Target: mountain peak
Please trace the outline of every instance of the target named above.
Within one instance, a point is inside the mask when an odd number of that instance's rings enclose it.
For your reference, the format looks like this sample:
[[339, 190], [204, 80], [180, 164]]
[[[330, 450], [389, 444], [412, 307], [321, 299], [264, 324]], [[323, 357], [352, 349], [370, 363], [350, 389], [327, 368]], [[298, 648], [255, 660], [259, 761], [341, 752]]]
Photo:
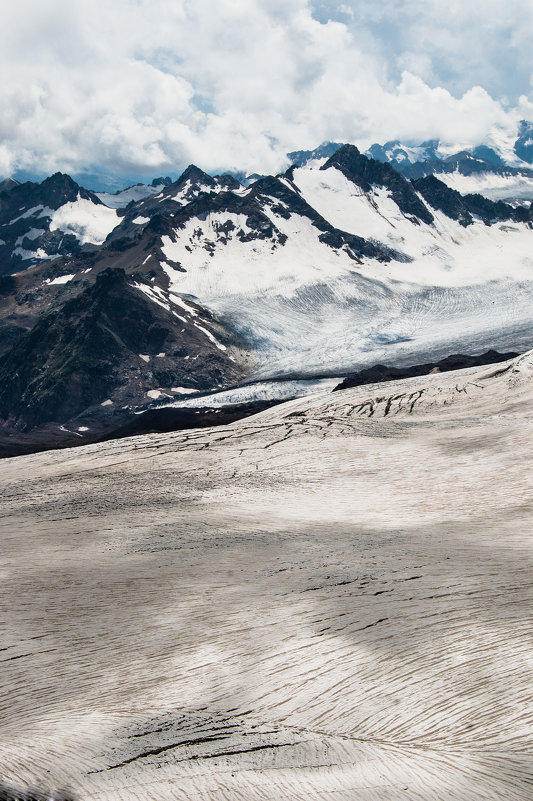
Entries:
[[345, 144], [319, 169], [324, 170], [334, 167], [341, 171], [347, 178], [366, 192], [370, 192], [373, 186], [385, 187], [390, 190], [392, 197], [402, 212], [429, 224], [433, 222], [433, 216], [419, 198], [410, 183], [388, 163], [381, 162], [363, 155], [355, 145]]
[[194, 164], [190, 164], [180, 176], [176, 182], [176, 187], [182, 187], [188, 180], [192, 183], [202, 183], [210, 186], [215, 184], [214, 179]]

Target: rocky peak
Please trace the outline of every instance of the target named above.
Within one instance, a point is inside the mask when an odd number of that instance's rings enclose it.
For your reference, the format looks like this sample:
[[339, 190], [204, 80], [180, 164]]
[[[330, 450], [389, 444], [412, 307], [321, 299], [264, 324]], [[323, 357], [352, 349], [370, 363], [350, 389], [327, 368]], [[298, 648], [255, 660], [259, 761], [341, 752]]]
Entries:
[[184, 171], [178, 179], [172, 186], [176, 188], [180, 188], [185, 185], [189, 180], [192, 184], [199, 183], [210, 186], [215, 186], [215, 180], [202, 170], [192, 163]]
[[79, 196], [85, 199], [89, 199], [96, 204], [100, 205], [101, 201], [92, 193], [82, 188], [68, 175], [58, 172], [41, 182], [39, 189], [40, 199], [43, 204], [51, 208], [56, 209], [68, 202], [73, 202], [77, 200]]

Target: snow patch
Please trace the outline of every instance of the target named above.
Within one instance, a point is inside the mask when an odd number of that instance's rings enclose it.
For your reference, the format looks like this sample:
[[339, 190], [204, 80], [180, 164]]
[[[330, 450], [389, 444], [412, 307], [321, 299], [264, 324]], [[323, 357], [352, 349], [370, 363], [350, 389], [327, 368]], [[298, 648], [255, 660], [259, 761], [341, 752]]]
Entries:
[[227, 351], [227, 347], [218, 341], [213, 334], [204, 327], [195, 322], [194, 326], [200, 330], [215, 344], [217, 348], [223, 351]]
[[53, 279], [45, 279], [44, 283], [48, 285], [62, 285], [68, 283], [76, 276], [73, 274], [70, 275], [60, 276]]
[[37, 228], [32, 228], [27, 232], [17, 238], [15, 242], [15, 246], [21, 245], [23, 241], [27, 239], [32, 240], [36, 239], [40, 236], [45, 233], [45, 229]]
[[82, 244], [91, 244], [98, 245], [102, 244], [108, 235], [119, 223], [116, 210], [103, 205], [98, 205], [82, 197], [78, 194], [78, 200], [66, 203], [53, 213], [50, 225], [50, 230], [60, 230], [66, 233], [74, 235]]
[[16, 247], [13, 251], [13, 255], [18, 256], [24, 260], [30, 259], [35, 260], [52, 260], [58, 257], [61, 254], [48, 254], [41, 248], [39, 248], [35, 251], [29, 251], [21, 247]]
[[117, 209], [126, 207], [132, 200], [136, 202], [156, 194], [161, 191], [162, 185], [154, 187], [140, 184], [126, 189], [116, 194], [104, 193], [95, 193], [98, 198], [109, 208]]
[[40, 205], [31, 208], [10, 221], [7, 225], [11, 225], [22, 219], [26, 219], [30, 217], [34, 216], [38, 219], [45, 217], [49, 217], [54, 214], [54, 210], [51, 209], [40, 204]]

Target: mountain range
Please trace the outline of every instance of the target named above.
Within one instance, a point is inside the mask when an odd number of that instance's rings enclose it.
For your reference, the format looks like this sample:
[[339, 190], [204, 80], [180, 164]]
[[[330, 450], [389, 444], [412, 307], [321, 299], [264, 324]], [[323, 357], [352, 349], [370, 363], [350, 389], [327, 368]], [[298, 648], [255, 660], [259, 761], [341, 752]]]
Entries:
[[533, 243], [533, 186], [531, 128], [522, 124], [511, 165], [494, 148], [444, 155], [436, 142], [409, 149], [396, 142], [373, 146], [366, 155], [350, 144], [328, 143], [315, 150], [290, 153], [292, 165], [285, 173], [240, 181], [232, 174], [210, 176], [192, 164], [175, 182], [165, 177], [111, 195], [87, 190], [59, 172], [41, 183], [4, 181], [0, 187], [0, 438], [6, 451], [84, 442], [112, 434], [142, 412], [162, 407], [210, 406], [217, 391], [239, 400], [244, 385], [269, 385], [272, 397], [298, 394], [314, 380], [339, 379], [382, 362], [397, 368], [440, 361], [453, 354], [478, 355], [490, 348], [518, 353], [532, 346]]

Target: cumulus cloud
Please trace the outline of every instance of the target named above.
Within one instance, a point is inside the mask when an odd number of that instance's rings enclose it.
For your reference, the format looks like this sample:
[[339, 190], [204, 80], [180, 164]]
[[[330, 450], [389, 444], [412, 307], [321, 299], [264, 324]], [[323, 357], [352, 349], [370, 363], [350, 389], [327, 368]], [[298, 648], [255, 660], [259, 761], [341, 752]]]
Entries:
[[533, 16], [529, 0], [508, 0], [504, 7], [495, 0], [470, 0], [467, 11], [457, 0], [382, 0], [347, 0], [343, 3], [294, 0], [97, 0], [19, 0], [4, 9], [0, 37], [0, 61], [5, 78], [0, 87], [0, 171], [5, 175], [19, 168], [44, 173], [59, 169], [75, 172], [96, 167], [118, 174], [176, 172], [191, 161], [208, 170], [227, 169], [274, 171], [282, 167], [287, 150], [313, 146], [326, 139], [355, 142], [363, 146], [389, 138], [424, 139], [438, 136], [450, 141], [479, 143], [494, 125], [511, 127], [530, 106], [531, 78], [509, 106], [510, 90], [495, 69], [494, 48], [507, 36], [510, 51], [498, 57], [514, 64], [514, 81], [527, 74]]

